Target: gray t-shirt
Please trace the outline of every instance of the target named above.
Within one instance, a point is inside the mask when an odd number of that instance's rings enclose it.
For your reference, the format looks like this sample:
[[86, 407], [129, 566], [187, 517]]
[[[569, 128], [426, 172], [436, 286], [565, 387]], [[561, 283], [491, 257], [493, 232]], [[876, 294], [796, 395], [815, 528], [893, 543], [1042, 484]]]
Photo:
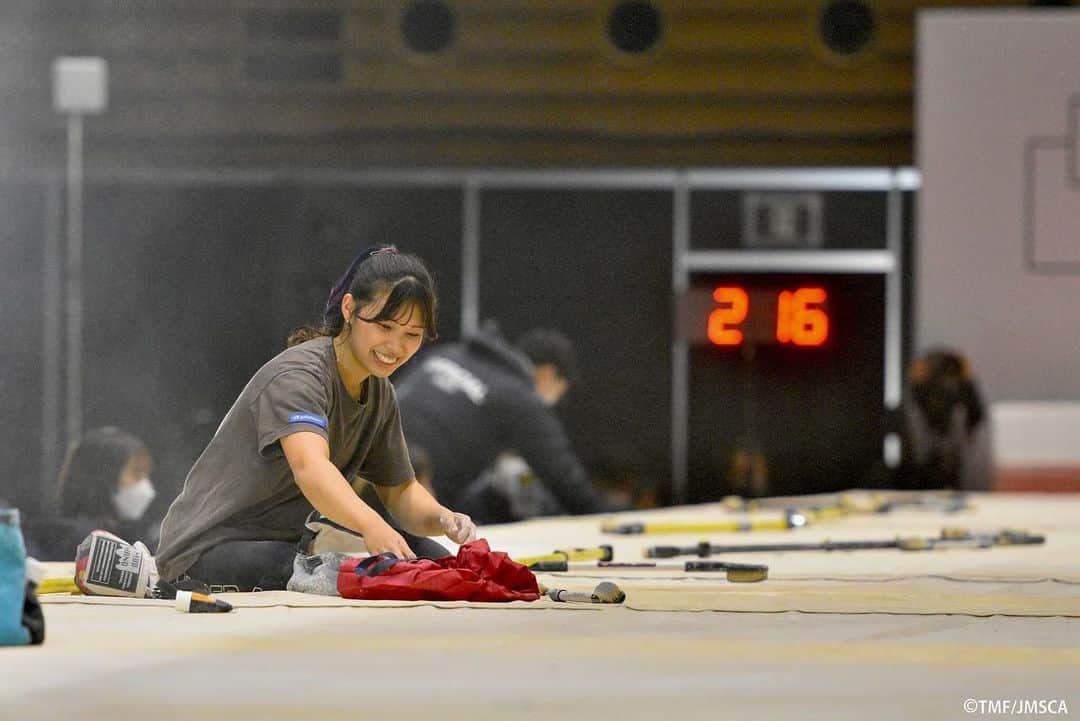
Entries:
[[349, 396], [338, 371], [331, 337], [314, 339], [289, 348], [265, 364], [247, 384], [185, 480], [184, 486], [163, 520], [156, 559], [161, 577], [171, 581], [188, 570], [205, 550], [227, 541], [276, 540], [298, 542], [311, 506], [297, 486], [279, 440], [296, 432], [315, 432], [328, 440], [331, 461], [354, 486], [360, 479], [384, 486], [401, 485], [414, 477], [402, 431], [396, 396], [388, 379], [369, 376], [359, 402]]

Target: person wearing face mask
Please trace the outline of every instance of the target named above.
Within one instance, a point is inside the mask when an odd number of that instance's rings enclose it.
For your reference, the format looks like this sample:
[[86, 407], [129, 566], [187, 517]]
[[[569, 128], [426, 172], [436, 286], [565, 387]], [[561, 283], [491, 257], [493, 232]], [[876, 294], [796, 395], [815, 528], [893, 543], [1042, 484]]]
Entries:
[[[562, 398], [576, 377], [576, 359], [572, 343], [562, 333], [549, 329], [532, 329], [511, 346], [491, 322], [477, 332], [466, 334], [461, 342], [439, 346], [428, 353], [414, 371], [400, 383], [398, 389], [404, 433], [411, 451], [424, 453], [430, 470], [430, 487], [439, 500], [455, 507], [479, 496], [472, 488], [508, 453], [518, 457], [544, 485], [565, 513], [582, 514], [606, 511], [552, 407]], [[467, 511], [481, 523], [516, 520], [500, 516], [497, 505], [486, 508], [469, 505]]]
[[76, 547], [92, 530], [106, 530], [131, 542], [139, 540], [150, 545], [156, 542], [159, 519], [148, 519], [147, 513], [156, 495], [150, 476], [153, 466], [153, 459], [144, 442], [135, 436], [116, 427], [107, 426], [95, 429], [84, 434], [66, 457], [59, 476], [59, 503], [55, 513], [28, 518], [24, 523], [28, 554], [40, 560], [71, 560], [75, 558]]

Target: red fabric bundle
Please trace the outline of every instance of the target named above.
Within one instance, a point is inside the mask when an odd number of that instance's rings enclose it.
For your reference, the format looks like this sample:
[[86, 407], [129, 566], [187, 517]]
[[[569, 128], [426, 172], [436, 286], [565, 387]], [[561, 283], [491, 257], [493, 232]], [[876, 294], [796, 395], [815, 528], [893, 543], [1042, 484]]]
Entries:
[[340, 568], [337, 579], [338, 593], [345, 598], [372, 600], [458, 600], [482, 602], [535, 601], [540, 595], [535, 576], [527, 567], [510, 559], [506, 553], [491, 551], [486, 540], [480, 539], [461, 546], [457, 555], [439, 559], [400, 560], [387, 555], [347, 559]]

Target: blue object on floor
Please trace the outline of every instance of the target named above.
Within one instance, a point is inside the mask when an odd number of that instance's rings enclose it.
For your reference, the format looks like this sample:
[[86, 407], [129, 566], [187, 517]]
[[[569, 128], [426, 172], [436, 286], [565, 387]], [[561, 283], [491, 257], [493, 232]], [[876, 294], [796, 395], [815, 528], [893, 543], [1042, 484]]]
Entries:
[[24, 602], [26, 597], [26, 577], [25, 573], [26, 553], [19, 521], [18, 509], [0, 509], [0, 646], [11, 645], [27, 645], [30, 641], [30, 634], [22, 622]]

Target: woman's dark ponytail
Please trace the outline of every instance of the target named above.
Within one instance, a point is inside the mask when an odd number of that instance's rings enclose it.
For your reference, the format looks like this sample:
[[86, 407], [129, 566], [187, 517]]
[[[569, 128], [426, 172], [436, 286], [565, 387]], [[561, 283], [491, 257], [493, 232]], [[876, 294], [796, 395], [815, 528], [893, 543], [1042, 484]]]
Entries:
[[415, 305], [424, 315], [425, 331], [429, 339], [435, 338], [437, 303], [433, 281], [429, 271], [418, 257], [400, 253], [394, 245], [379, 245], [367, 248], [357, 255], [332, 288], [317, 326], [304, 326], [294, 329], [288, 337], [288, 347], [322, 336], [336, 337], [344, 328], [345, 320], [341, 311], [341, 303], [346, 293], [351, 293], [356, 299], [359, 307], [370, 303], [379, 292], [388, 291], [387, 301], [375, 318], [359, 318], [364, 321], [373, 322], [396, 318], [408, 305]]

